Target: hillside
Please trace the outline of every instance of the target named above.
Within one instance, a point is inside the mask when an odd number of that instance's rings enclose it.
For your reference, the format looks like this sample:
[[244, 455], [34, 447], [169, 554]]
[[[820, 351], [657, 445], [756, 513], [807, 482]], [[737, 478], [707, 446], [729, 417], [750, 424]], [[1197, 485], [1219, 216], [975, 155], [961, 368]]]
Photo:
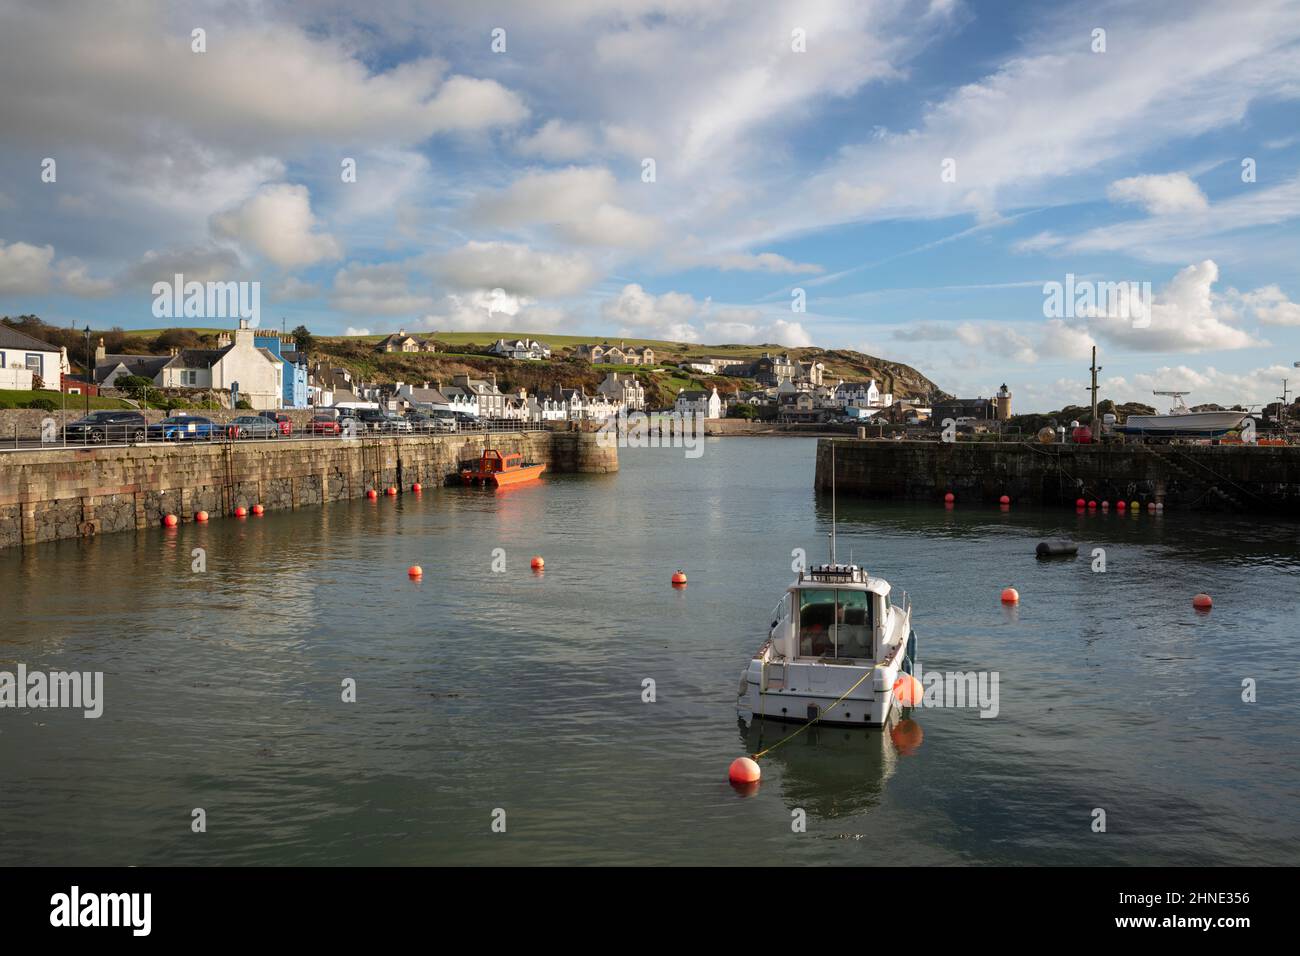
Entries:
[[[775, 343], [756, 345], [727, 344], [711, 345], [644, 339], [625, 339], [586, 335], [482, 331], [427, 333], [439, 349], [438, 353], [377, 353], [373, 347], [387, 335], [312, 337], [311, 358], [347, 368], [364, 381], [380, 384], [399, 382], [449, 382], [455, 374], [484, 377], [495, 373], [502, 390], [546, 391], [555, 386], [593, 390], [610, 370], [634, 373], [646, 388], [648, 402], [653, 406], [670, 405], [678, 390], [717, 387], [722, 394], [755, 387], [753, 381], [732, 377], [703, 375], [675, 367], [679, 362], [714, 357], [754, 360], [766, 353], [785, 354], [798, 361], [823, 361], [828, 382], [875, 379], [883, 392], [892, 392], [896, 398], [942, 398], [948, 395], [921, 373], [910, 366], [849, 350], [826, 350], [815, 347], [787, 348]], [[220, 329], [195, 327], [125, 330], [118, 328], [91, 331], [92, 348], [102, 337], [109, 352], [163, 354], [173, 347], [214, 347]], [[654, 348], [656, 355], [655, 367], [595, 365], [574, 356], [578, 345], [607, 341]], [[4, 322], [53, 344], [67, 346], [71, 361], [85, 363], [85, 335], [79, 331], [45, 324], [36, 316], [5, 317]], [[485, 352], [498, 338], [536, 338], [554, 350], [551, 361], [523, 362], [500, 359]]]
[[[848, 350], [826, 350], [816, 347], [786, 348], [777, 344], [747, 345], [734, 344], [708, 345], [657, 340], [612, 338], [610, 342], [649, 347], [655, 350], [656, 367], [649, 369], [629, 366], [593, 365], [574, 356], [577, 345], [608, 341], [601, 337], [483, 331], [428, 334], [440, 350], [438, 354], [406, 353], [376, 353], [373, 348], [385, 335], [317, 338], [316, 352], [368, 379], [380, 382], [398, 381], [449, 380], [453, 374], [496, 372], [502, 389], [561, 386], [594, 388], [609, 370], [635, 373], [647, 388], [647, 400], [653, 405], [669, 404], [679, 388], [708, 388], [716, 385], [721, 393], [754, 387], [753, 381], [725, 376], [710, 376], [670, 367], [680, 362], [715, 357], [754, 360], [766, 353], [788, 353], [794, 360], [824, 362], [828, 381], [875, 379], [883, 391], [892, 391], [896, 398], [948, 396], [929, 379], [910, 366]], [[542, 362], [511, 362], [483, 353], [498, 338], [534, 338], [553, 349], [553, 359]]]

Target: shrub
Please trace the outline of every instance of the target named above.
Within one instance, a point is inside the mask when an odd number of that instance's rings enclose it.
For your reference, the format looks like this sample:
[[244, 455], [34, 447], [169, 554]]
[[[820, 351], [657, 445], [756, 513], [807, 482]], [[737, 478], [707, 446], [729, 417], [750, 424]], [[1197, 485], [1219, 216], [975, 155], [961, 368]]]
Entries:
[[30, 409], [38, 409], [46, 411], [54, 411], [57, 407], [52, 399], [41, 397], [26, 402], [23, 407]]

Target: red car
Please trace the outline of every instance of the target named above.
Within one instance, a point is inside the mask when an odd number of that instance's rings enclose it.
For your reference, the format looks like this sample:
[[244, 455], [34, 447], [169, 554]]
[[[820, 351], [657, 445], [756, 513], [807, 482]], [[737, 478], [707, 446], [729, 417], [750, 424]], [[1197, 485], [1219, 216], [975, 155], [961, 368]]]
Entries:
[[292, 421], [288, 414], [272, 412], [263, 412], [261, 415], [277, 424], [281, 433], [286, 436], [291, 435], [292, 429]]
[[308, 427], [311, 434], [336, 435], [341, 434], [341, 426], [339, 420], [327, 415], [318, 415], [313, 417]]

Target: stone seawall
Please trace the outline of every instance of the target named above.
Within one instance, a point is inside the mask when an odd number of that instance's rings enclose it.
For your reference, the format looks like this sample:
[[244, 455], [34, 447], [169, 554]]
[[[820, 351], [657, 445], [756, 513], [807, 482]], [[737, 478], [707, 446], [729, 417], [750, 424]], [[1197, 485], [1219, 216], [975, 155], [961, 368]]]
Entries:
[[1300, 447], [1223, 445], [1041, 445], [1028, 443], [884, 441], [821, 438], [818, 443], [815, 484], [818, 489], [829, 490], [832, 441], [835, 447], [837, 493], [869, 497], [938, 500], [951, 490], [960, 500], [995, 502], [1005, 493], [1018, 503], [1072, 504], [1080, 497], [1097, 501], [1158, 502], [1172, 508], [1287, 514], [1300, 517]]
[[232, 514], [236, 507], [260, 504], [268, 510], [301, 507], [363, 496], [371, 488], [381, 491], [389, 485], [408, 490], [416, 481], [430, 487], [441, 483], [467, 460], [475, 460], [486, 446], [523, 455], [526, 460], [546, 463], [553, 473], [606, 473], [618, 471], [617, 449], [601, 447], [593, 433], [545, 431], [472, 435], [366, 437], [354, 440], [310, 439], [276, 442], [235, 442], [39, 450], [0, 454], [0, 547], [26, 546], [50, 540], [143, 528], [159, 524], [167, 513], [189, 522], [197, 511], [207, 511], [213, 519]]

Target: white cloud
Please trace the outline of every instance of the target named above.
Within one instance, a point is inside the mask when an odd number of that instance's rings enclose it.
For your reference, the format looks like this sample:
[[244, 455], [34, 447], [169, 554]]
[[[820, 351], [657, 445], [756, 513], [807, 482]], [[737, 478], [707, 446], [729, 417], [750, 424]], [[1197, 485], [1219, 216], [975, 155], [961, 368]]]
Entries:
[[244, 248], [257, 252], [283, 268], [300, 268], [325, 260], [338, 259], [342, 254], [341, 245], [331, 234], [316, 231], [319, 224], [311, 209], [309, 193], [305, 185], [277, 184], [264, 187], [235, 209], [214, 215], [211, 222], [214, 235], [235, 240]]
[[1106, 194], [1114, 202], [1140, 205], [1153, 215], [1167, 215], [1185, 212], [1202, 212], [1208, 208], [1208, 201], [1198, 185], [1184, 171], [1166, 174], [1144, 175], [1121, 179], [1111, 183]]
[[425, 315], [419, 322], [422, 327], [431, 330], [476, 331], [556, 331], [571, 323], [570, 316], [561, 309], [535, 306], [531, 299], [504, 294], [499, 290], [477, 290], [467, 294], [453, 294], [446, 296], [439, 311]]
[[1264, 344], [1249, 333], [1233, 324], [1237, 317], [1221, 296], [1214, 294], [1213, 287], [1220, 275], [1215, 261], [1206, 260], [1182, 269], [1152, 301], [1148, 326], [1144, 327], [1124, 316], [1096, 316], [1086, 320], [1089, 330], [1099, 338], [1137, 351], [1188, 352], [1241, 349]]
[[563, 253], [540, 251], [518, 243], [470, 241], [462, 246], [433, 257], [430, 264], [433, 272], [445, 282], [463, 291], [500, 288], [514, 294], [534, 296], [561, 296], [576, 293], [589, 287], [598, 277], [595, 267], [587, 257], [579, 253]]
[[637, 283], [625, 285], [618, 295], [605, 300], [601, 305], [601, 317], [619, 326], [618, 334], [683, 342], [699, 342], [700, 332], [689, 323], [703, 313], [705, 306], [689, 294], [670, 292], [657, 296], [647, 292]]
[[1300, 325], [1300, 303], [1292, 302], [1277, 285], [1273, 284], [1238, 296], [1243, 305], [1264, 325], [1296, 327]]
[[348, 326], [345, 330], [343, 334], [348, 337], [359, 336], [368, 336], [373, 334], [369, 328], [359, 328]]
[[0, 294], [30, 294], [44, 292], [50, 287], [54, 249], [52, 245], [37, 246], [19, 241], [6, 245], [0, 239]]
[[594, 137], [586, 128], [557, 119], [550, 119], [533, 134], [520, 140], [517, 146], [519, 153], [528, 156], [536, 156], [549, 161], [571, 161], [591, 158], [596, 151]]
[[418, 313], [432, 307], [433, 301], [432, 295], [419, 293], [411, 290], [407, 273], [401, 265], [396, 263], [369, 265], [350, 263], [335, 274], [331, 298], [331, 305], [341, 311], [358, 314], [395, 315]]
[[711, 300], [698, 300], [689, 294], [672, 291], [657, 295], [648, 292], [638, 284], [633, 283], [624, 286], [617, 296], [610, 297], [601, 303], [601, 317], [617, 326], [619, 335], [683, 342], [693, 342], [758, 344], [769, 343], [798, 347], [813, 345], [811, 337], [800, 323], [773, 317], [757, 308], [724, 307], [714, 310]]
[[525, 173], [504, 191], [479, 198], [470, 208], [469, 215], [474, 224], [509, 228], [538, 224], [551, 227], [559, 238], [575, 244], [626, 247], [644, 247], [658, 238], [659, 227], [655, 220], [628, 210], [612, 201], [618, 196], [617, 182], [610, 171], [602, 167], [574, 167], [561, 170]]

